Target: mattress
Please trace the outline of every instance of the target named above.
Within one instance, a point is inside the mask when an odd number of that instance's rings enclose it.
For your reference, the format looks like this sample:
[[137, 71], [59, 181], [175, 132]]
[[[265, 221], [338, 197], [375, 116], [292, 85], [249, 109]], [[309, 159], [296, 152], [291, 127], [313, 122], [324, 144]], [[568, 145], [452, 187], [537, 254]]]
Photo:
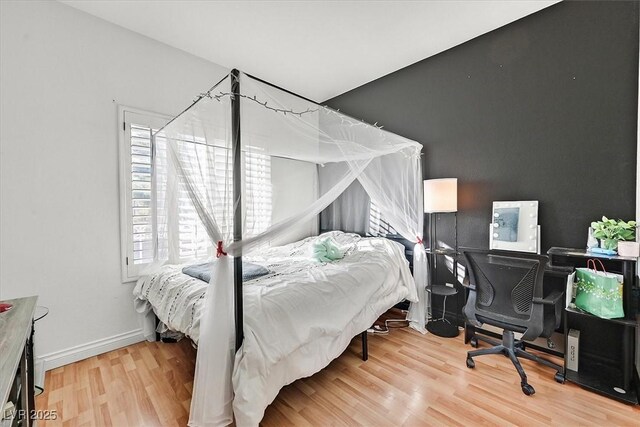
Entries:
[[[234, 411], [237, 426], [258, 425], [267, 406], [273, 401], [281, 387], [303, 377], [309, 376], [320, 370], [344, 351], [353, 337], [372, 325], [381, 314], [403, 299], [416, 300], [417, 295], [402, 245], [383, 238], [364, 238], [350, 233], [330, 232], [317, 237], [312, 237], [287, 245], [262, 250], [256, 255], [243, 257], [246, 261], [265, 266], [271, 273], [244, 284], [245, 338], [242, 346], [236, 355], [233, 376], [234, 394]], [[141, 279], [134, 290], [138, 302], [151, 305], [159, 318], [171, 329], [182, 332], [197, 342], [199, 337], [199, 322], [207, 284], [182, 274], [180, 266], [166, 266], [154, 276]], [[309, 256], [311, 246], [319, 237], [332, 236], [340, 246], [347, 248], [344, 258], [330, 263], [319, 263]]]

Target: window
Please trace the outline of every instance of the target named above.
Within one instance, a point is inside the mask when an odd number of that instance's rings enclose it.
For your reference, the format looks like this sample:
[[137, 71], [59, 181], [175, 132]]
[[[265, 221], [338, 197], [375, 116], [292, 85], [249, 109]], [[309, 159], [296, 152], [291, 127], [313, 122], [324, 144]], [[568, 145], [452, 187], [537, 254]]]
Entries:
[[[193, 176], [195, 185], [202, 186], [199, 190], [211, 203], [215, 218], [223, 234], [229, 233], [232, 229], [232, 158], [227, 148], [207, 145], [205, 139], [187, 135], [181, 135], [178, 144], [179, 155], [184, 161], [182, 163], [188, 174]], [[180, 262], [192, 259], [201, 259], [213, 255], [213, 245], [186, 189], [176, 183], [168, 186], [166, 169], [157, 173], [157, 181], [167, 188], [163, 191], [159, 191], [158, 198], [166, 195], [163, 207], [158, 206], [158, 215], [173, 213], [173, 217], [177, 219], [177, 224], [171, 224], [167, 221], [158, 220], [159, 224], [164, 225], [167, 231], [159, 235], [159, 241], [167, 242], [171, 239], [177, 240], [177, 259], [170, 259], [169, 262]], [[167, 150], [166, 139], [158, 134], [156, 151], [159, 165], [167, 165]], [[170, 256], [169, 252], [159, 252], [159, 258], [166, 259]], [[175, 195], [165, 193], [174, 189]], [[224, 196], [228, 200], [221, 200]]]
[[120, 188], [121, 202], [120, 206], [121, 228], [121, 251], [122, 281], [127, 282], [137, 279], [141, 268], [153, 261], [156, 241], [156, 222], [157, 218], [152, 202], [152, 155], [151, 138], [152, 132], [163, 126], [169, 119], [168, 117], [120, 107], [119, 112], [120, 122]]
[[130, 260], [135, 264], [144, 264], [150, 262], [153, 258], [153, 220], [151, 202], [151, 128], [143, 127], [132, 123], [130, 127], [130, 150], [131, 166], [130, 179], [131, 187], [130, 191], [131, 203], [130, 209], [133, 252]]
[[[154, 260], [156, 251], [159, 259], [169, 259], [169, 241], [177, 250], [170, 262], [185, 262], [192, 259], [201, 259], [213, 255], [213, 245], [186, 191], [179, 185], [169, 182], [168, 169], [167, 142], [160, 132], [157, 136], [153, 147], [152, 135], [169, 121], [168, 117], [121, 107], [120, 111], [123, 122], [120, 141], [121, 198], [121, 231], [122, 277], [123, 283], [136, 280], [143, 268]], [[205, 171], [199, 184], [203, 186], [202, 191], [210, 195], [215, 217], [224, 234], [230, 233], [233, 227], [231, 207], [232, 187], [231, 173], [232, 161], [228, 148], [204, 145], [204, 140], [188, 135], [182, 135], [178, 145], [181, 157], [187, 160], [183, 166], [206, 164], [209, 169]], [[258, 234], [271, 226], [272, 198], [270, 156], [248, 151], [243, 154], [244, 175], [245, 179], [244, 229], [251, 234]], [[225, 195], [229, 200], [218, 200]]]
[[372, 202], [370, 203], [369, 218], [369, 224], [368, 235], [373, 236], [379, 236], [396, 235], [398, 234], [395, 230], [387, 221], [383, 219], [382, 214], [379, 208]]
[[251, 235], [256, 235], [264, 231], [271, 225], [272, 209], [271, 157], [256, 152], [248, 151], [244, 153], [245, 163], [246, 197], [249, 202], [246, 205], [246, 212], [244, 229]]

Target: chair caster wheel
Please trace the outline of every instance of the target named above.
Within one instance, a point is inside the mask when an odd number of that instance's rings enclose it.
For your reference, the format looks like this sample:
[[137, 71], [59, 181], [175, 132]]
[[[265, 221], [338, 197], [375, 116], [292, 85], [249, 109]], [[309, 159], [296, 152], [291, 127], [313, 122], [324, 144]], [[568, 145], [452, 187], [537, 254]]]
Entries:
[[564, 384], [565, 382], [565, 377], [563, 373], [557, 372], [554, 376], [555, 381], [561, 384]]
[[472, 337], [470, 340], [470, 345], [474, 348], [478, 348], [478, 341], [477, 337]]
[[471, 369], [475, 368], [475, 363], [473, 359], [468, 357], [466, 360], [466, 366]]
[[534, 394], [535, 393], [535, 389], [530, 385], [526, 383], [522, 383], [524, 384], [521, 384], [522, 391], [525, 395], [530, 396]]

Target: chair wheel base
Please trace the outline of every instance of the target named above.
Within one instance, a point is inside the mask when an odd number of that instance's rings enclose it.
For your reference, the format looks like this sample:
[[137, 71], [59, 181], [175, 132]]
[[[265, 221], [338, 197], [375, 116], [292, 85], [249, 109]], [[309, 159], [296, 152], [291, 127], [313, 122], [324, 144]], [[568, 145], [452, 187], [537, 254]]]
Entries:
[[521, 385], [522, 391], [525, 395], [530, 396], [534, 394], [535, 393], [535, 389], [530, 385], [526, 383], [522, 383]]
[[468, 357], [466, 360], [466, 366], [471, 369], [475, 368], [475, 363], [473, 359]]
[[559, 372], [557, 372], [554, 376], [555, 381], [561, 384], [564, 384], [565, 382], [565, 376], [563, 373]]
[[474, 337], [470, 339], [470, 345], [474, 348], [478, 348], [478, 341], [477, 337]]

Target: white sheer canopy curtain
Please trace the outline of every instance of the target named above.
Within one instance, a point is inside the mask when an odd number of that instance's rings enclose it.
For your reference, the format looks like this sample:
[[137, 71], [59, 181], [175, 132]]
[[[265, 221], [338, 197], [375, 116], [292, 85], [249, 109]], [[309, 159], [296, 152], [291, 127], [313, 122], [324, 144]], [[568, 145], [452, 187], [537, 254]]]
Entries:
[[[210, 284], [207, 290], [201, 325], [189, 426], [213, 426], [228, 425], [234, 420], [233, 403], [233, 377], [235, 353], [234, 291], [233, 258], [265, 245], [280, 243], [291, 227], [312, 220], [357, 179], [391, 225], [406, 238], [416, 242], [414, 265], [415, 287], [411, 287], [409, 299], [413, 301], [410, 318], [412, 327], [423, 331], [425, 318], [424, 308], [418, 301], [418, 289], [424, 289], [426, 282], [426, 261], [422, 244], [423, 213], [422, 200], [421, 145], [415, 142], [354, 119], [329, 108], [320, 106], [240, 73], [238, 78], [239, 92], [231, 93], [233, 74], [222, 81], [154, 136], [154, 163], [163, 173], [154, 176], [155, 206], [157, 210], [157, 265], [181, 259], [174, 231], [181, 227], [176, 209], [167, 209], [175, 198], [189, 201], [192, 208], [188, 213], [197, 216], [198, 226], [204, 229], [213, 247], [219, 247]], [[250, 213], [260, 210], [261, 198], [251, 197], [246, 178], [242, 179], [240, 197], [233, 197], [234, 182], [231, 109], [234, 102], [240, 103], [240, 149], [243, 156], [262, 156], [266, 160], [275, 158], [308, 163], [319, 168], [330, 164], [331, 175], [319, 186], [307, 190], [315, 195], [315, 202], [296, 206], [287, 205], [288, 217], [268, 222], [249, 220]], [[242, 214], [242, 239], [233, 241], [233, 218], [237, 208]], [[285, 192], [293, 183], [269, 182]], [[235, 413], [235, 423], [240, 426], [246, 425], [241, 414]], [[276, 208], [280, 201], [275, 197], [270, 202]]]

